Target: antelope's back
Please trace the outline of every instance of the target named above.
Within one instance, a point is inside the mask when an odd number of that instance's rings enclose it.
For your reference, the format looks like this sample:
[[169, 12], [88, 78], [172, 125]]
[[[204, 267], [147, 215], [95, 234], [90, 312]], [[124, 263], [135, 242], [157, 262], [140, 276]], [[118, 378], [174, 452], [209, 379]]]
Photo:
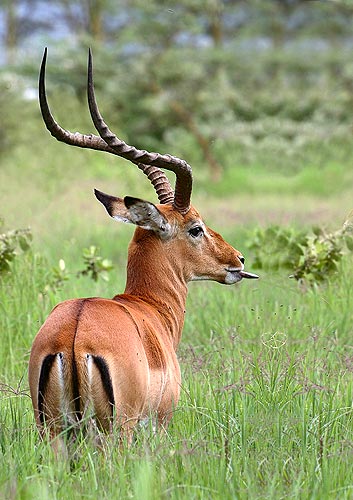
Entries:
[[[175, 354], [171, 359], [171, 350], [165, 339], [158, 333], [162, 328], [156, 316], [140, 308], [139, 312], [114, 300], [97, 298], [66, 300], [55, 307], [39, 331], [33, 343], [29, 366], [29, 379], [32, 400], [38, 427], [42, 428], [45, 422], [55, 434], [65, 425], [77, 422], [93, 411], [100, 427], [109, 430], [114, 412], [122, 420], [136, 420], [147, 415], [150, 410], [155, 410], [163, 406], [169, 407], [172, 399], [176, 404], [178, 397], [178, 388], [165, 389], [171, 378], [170, 373], [180, 373]], [[173, 386], [179, 386], [179, 375]]]

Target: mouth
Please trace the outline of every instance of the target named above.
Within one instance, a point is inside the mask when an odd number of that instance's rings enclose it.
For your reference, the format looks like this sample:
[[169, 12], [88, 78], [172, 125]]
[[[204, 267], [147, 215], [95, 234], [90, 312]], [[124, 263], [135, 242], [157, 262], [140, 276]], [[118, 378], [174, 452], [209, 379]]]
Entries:
[[244, 271], [244, 270], [237, 268], [228, 268], [224, 269], [226, 270], [228, 274], [225, 280], [226, 284], [232, 284], [240, 281], [243, 279], [258, 279], [259, 277], [258, 275]]

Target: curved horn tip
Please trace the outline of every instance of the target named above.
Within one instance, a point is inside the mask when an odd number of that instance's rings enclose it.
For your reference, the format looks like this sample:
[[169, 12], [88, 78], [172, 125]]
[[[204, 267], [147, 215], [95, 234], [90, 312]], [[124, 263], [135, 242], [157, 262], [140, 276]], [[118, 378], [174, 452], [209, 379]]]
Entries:
[[93, 61], [91, 48], [89, 46], [88, 54], [88, 58], [87, 77], [87, 86], [88, 102], [90, 102], [90, 95], [93, 90]]
[[92, 67], [92, 64], [93, 56], [91, 47], [89, 47], [88, 52], [88, 64], [89, 72]]
[[44, 73], [47, 59], [48, 49], [46, 46], [44, 49], [41, 65], [41, 69], [40, 67], [41, 73]]

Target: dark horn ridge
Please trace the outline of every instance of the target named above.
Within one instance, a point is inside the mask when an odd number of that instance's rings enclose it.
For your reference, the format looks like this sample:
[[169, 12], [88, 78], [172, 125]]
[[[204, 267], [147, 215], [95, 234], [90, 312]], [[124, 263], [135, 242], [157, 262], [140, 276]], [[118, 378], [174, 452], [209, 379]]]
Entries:
[[141, 162], [147, 165], [172, 171], [176, 176], [176, 180], [173, 205], [180, 213], [184, 214], [189, 210], [192, 187], [192, 171], [190, 166], [183, 160], [168, 154], [164, 155], [157, 153], [148, 152], [144, 150], [140, 150], [127, 144], [121, 140], [111, 131], [100, 113], [95, 97], [93, 79], [93, 74], [92, 53], [89, 49], [88, 64], [88, 82], [87, 87], [89, 108], [93, 122], [100, 136], [116, 153], [132, 162], [137, 164]]
[[[47, 56], [48, 50], [45, 48], [40, 69], [39, 82], [39, 100], [42, 117], [48, 130], [54, 138], [69, 145], [106, 152], [117, 156], [121, 156], [113, 149], [99, 136], [92, 134], [86, 135], [78, 132], [73, 133], [61, 127], [55, 120], [51, 112], [47, 101], [45, 85], [45, 77]], [[148, 177], [154, 188], [161, 204], [165, 204], [172, 203], [174, 199], [174, 192], [166, 175], [159, 168], [148, 165], [144, 165], [142, 161], [137, 167]]]

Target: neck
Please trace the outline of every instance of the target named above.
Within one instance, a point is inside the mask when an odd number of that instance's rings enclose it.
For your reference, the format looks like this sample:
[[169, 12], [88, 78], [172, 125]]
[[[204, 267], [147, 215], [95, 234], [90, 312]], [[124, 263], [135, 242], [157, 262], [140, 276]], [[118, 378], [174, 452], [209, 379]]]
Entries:
[[184, 324], [185, 308], [187, 293], [187, 283], [181, 267], [173, 258], [173, 254], [168, 251], [168, 242], [163, 242], [152, 235], [147, 231], [138, 231], [130, 244], [127, 269], [127, 279], [125, 293], [137, 297], [152, 306], [162, 318], [175, 348], [178, 346]]

